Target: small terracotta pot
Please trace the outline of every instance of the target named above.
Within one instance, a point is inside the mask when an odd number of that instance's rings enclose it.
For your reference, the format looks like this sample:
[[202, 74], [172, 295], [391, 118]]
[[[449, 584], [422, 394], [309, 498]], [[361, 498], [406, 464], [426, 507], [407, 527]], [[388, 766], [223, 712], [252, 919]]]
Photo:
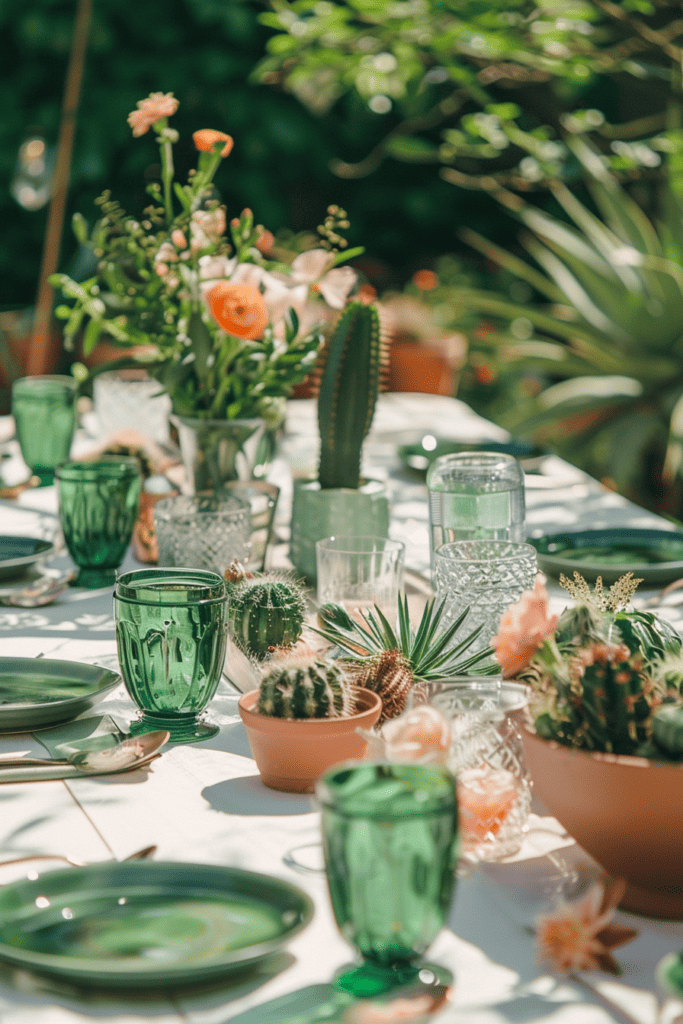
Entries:
[[582, 847], [613, 877], [627, 879], [627, 887], [621, 908], [661, 919], [683, 920], [683, 857], [681, 853], [681, 836], [683, 832], [683, 765], [650, 761], [639, 757], [595, 753], [562, 746], [542, 738], [524, 728], [522, 734], [526, 764], [534, 785], [534, 793]]
[[355, 732], [358, 727], [369, 730], [377, 723], [381, 712], [382, 704], [379, 694], [361, 688], [357, 697], [357, 712], [348, 718], [314, 719], [283, 719], [260, 714], [253, 710], [258, 700], [259, 690], [252, 690], [239, 699], [239, 711], [246, 730], [251, 750], [264, 784], [273, 789], [288, 792], [312, 793], [317, 781], [326, 769], [339, 762], [364, 758], [368, 742]]

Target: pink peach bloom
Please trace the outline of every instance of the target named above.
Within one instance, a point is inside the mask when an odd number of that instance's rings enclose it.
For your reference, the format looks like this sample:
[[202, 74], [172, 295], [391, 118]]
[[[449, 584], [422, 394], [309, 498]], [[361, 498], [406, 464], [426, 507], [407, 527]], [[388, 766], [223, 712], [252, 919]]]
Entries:
[[171, 239], [174, 245], [179, 249], [183, 249], [187, 248], [187, 241], [184, 232], [180, 229], [175, 229], [171, 234]]
[[138, 137], [146, 133], [157, 121], [175, 114], [180, 102], [174, 98], [173, 93], [162, 94], [160, 91], [149, 95], [146, 99], [137, 102], [137, 110], [130, 113], [127, 119], [134, 137]]
[[553, 634], [558, 620], [558, 615], [549, 616], [548, 594], [540, 574], [536, 578], [534, 589], [523, 592], [518, 602], [509, 607], [501, 618], [498, 632], [491, 642], [501, 667], [504, 677], [513, 677], [526, 667], [545, 638]]
[[396, 761], [413, 760], [425, 763], [445, 763], [451, 740], [451, 730], [450, 721], [436, 708], [427, 704], [418, 706], [387, 723], [382, 731], [382, 735], [385, 745], [385, 755], [389, 760]]
[[594, 887], [583, 900], [575, 904], [569, 904], [560, 900], [554, 911], [539, 916], [535, 923], [539, 960], [561, 974], [569, 974], [578, 970], [602, 970], [617, 975], [621, 972], [610, 951], [630, 941], [639, 934], [636, 930], [611, 924], [612, 917], [624, 894], [626, 883], [623, 878]]
[[429, 1014], [433, 1007], [433, 998], [427, 994], [413, 998], [399, 998], [382, 1005], [367, 1001], [359, 1002], [348, 1009], [344, 1015], [344, 1024], [399, 1024], [399, 1022], [417, 1022], [422, 1020]]
[[162, 277], [168, 274], [169, 269], [168, 264], [163, 262], [155, 263], [155, 270], [158, 275]]

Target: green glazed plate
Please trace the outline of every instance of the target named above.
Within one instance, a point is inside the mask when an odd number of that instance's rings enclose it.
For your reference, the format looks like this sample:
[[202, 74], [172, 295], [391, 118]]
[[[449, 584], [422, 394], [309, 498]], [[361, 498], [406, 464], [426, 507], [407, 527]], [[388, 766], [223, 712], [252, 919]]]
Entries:
[[54, 552], [54, 544], [47, 540], [22, 536], [0, 536], [0, 579], [10, 579], [19, 576], [28, 568], [42, 559], [50, 557]]
[[503, 454], [509, 454], [520, 460], [523, 469], [527, 472], [534, 472], [548, 453], [544, 450], [525, 442], [514, 440], [507, 442], [479, 442], [461, 443], [427, 434], [421, 442], [401, 445], [398, 449], [398, 457], [406, 467], [422, 474], [426, 473], [432, 461], [441, 456], [470, 451], [487, 451]]
[[667, 584], [683, 576], [683, 532], [653, 529], [611, 528], [607, 529], [560, 533], [529, 539], [537, 549], [539, 569], [556, 578], [562, 573], [571, 579], [574, 571], [578, 571], [587, 581], [595, 581], [599, 575], [605, 584], [611, 584], [627, 572], [632, 572], [647, 585]]
[[297, 887], [279, 879], [232, 868], [202, 864], [125, 862], [48, 872], [37, 879], [12, 883], [0, 889], [0, 959], [26, 969], [90, 986], [125, 988], [173, 987], [214, 981], [266, 958], [306, 926], [314, 911], [309, 897]]
[[4, 657], [0, 659], [0, 731], [29, 731], [33, 728], [68, 720], [75, 717], [94, 705], [122, 681], [117, 673], [99, 666], [59, 660]]

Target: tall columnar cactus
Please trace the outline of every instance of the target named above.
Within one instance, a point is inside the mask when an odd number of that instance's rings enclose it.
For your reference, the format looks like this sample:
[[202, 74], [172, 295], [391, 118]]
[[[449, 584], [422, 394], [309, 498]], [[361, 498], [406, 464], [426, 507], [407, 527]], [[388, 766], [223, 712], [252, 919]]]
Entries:
[[321, 488], [346, 488], [355, 489], [359, 488], [362, 445], [371, 425], [380, 385], [382, 368], [382, 344], [378, 312], [375, 307], [352, 301], [347, 307], [340, 319], [327, 347], [327, 355], [321, 377], [318, 400], [318, 420], [321, 444], [319, 479]]
[[228, 570], [229, 618], [229, 628], [231, 637], [238, 647], [247, 654], [258, 659], [265, 658], [272, 648], [293, 646], [301, 637], [306, 607], [306, 601], [302, 586], [284, 573], [246, 574]]
[[339, 667], [321, 660], [314, 660], [305, 663], [293, 661], [279, 663], [270, 670], [261, 681], [257, 710], [261, 714], [285, 719], [338, 718], [348, 717], [355, 712], [355, 700], [352, 687], [347, 677]]

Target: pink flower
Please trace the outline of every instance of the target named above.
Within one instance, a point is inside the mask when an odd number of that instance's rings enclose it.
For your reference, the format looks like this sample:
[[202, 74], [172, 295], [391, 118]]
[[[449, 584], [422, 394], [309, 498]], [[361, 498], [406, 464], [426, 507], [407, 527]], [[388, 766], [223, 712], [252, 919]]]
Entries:
[[177, 248], [182, 250], [187, 248], [187, 241], [184, 232], [180, 229], [175, 229], [171, 235], [171, 239], [173, 243]]
[[160, 91], [149, 95], [146, 99], [137, 102], [137, 110], [130, 113], [127, 119], [134, 137], [138, 137], [146, 133], [157, 121], [175, 114], [180, 102], [174, 98], [173, 93], [162, 94]]
[[594, 887], [582, 901], [572, 905], [560, 900], [555, 911], [539, 916], [536, 921], [536, 934], [540, 961], [559, 973], [568, 974], [578, 970], [602, 970], [617, 975], [621, 972], [610, 951], [628, 942], [639, 934], [633, 929], [610, 924], [617, 905], [623, 897], [626, 884], [624, 879], [607, 881], [604, 886]]
[[536, 579], [534, 589], [525, 591], [518, 602], [508, 608], [501, 618], [498, 632], [491, 642], [497, 656], [504, 677], [513, 677], [528, 665], [530, 660], [545, 638], [553, 634], [558, 620], [558, 615], [549, 616], [548, 596], [542, 577], [539, 573]]

